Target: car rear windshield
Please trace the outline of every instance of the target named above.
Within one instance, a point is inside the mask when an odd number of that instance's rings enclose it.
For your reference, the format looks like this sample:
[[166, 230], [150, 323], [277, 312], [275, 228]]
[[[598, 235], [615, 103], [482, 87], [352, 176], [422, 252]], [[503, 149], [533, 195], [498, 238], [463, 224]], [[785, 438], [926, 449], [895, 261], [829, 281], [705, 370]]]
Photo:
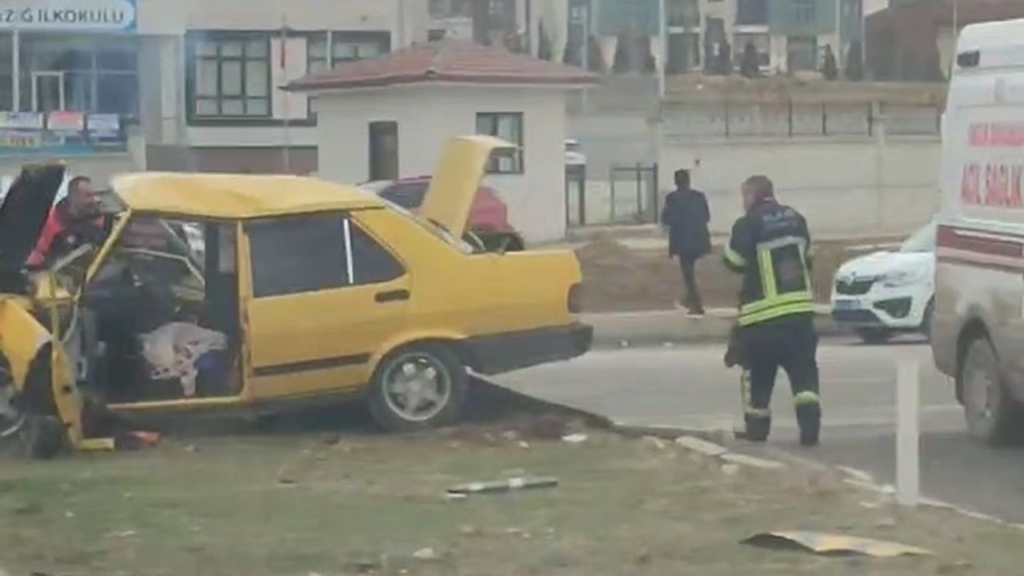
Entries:
[[461, 239], [457, 240], [443, 227], [427, 219], [422, 217], [399, 205], [387, 199], [382, 197], [382, 200], [388, 204], [394, 211], [407, 218], [413, 221], [433, 235], [462, 252], [469, 254], [473, 253], [473, 249], [471, 245]]

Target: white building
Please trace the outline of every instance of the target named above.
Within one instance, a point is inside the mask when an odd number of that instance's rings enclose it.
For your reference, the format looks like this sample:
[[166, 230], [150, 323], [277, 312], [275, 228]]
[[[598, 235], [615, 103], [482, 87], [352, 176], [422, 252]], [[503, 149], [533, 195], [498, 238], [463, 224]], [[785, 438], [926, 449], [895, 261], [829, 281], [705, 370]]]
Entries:
[[66, 157], [75, 170], [103, 178], [113, 171], [135, 168], [270, 171], [308, 172], [315, 170], [315, 118], [302, 95], [288, 95], [278, 88], [291, 80], [344, 61], [374, 56], [425, 39], [431, 25], [426, 0], [287, 0], [172, 0], [0, 0], [0, 51], [0, 165], [14, 165], [33, 155]]
[[442, 149], [449, 137], [474, 133], [493, 135], [520, 146], [516, 156], [493, 158], [487, 183], [498, 191], [509, 208], [511, 223], [531, 242], [563, 238], [566, 226], [565, 161], [566, 118], [565, 91], [594, 83], [594, 77], [579, 69], [495, 48], [453, 40], [420, 44], [371, 61], [350, 63], [294, 82], [289, 87], [301, 94], [315, 94], [318, 123], [320, 177], [347, 183], [432, 174]]

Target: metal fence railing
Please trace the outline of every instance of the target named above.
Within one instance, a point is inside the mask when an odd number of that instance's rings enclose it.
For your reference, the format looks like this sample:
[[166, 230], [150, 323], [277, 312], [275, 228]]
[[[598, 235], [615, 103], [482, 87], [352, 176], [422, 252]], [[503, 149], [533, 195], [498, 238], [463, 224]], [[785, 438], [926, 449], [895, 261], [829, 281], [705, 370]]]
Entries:
[[720, 102], [676, 105], [665, 110], [662, 117], [662, 135], [667, 138], [728, 138], [761, 137], [781, 138], [819, 136], [873, 136], [883, 125], [887, 135], [925, 136], [939, 134], [941, 111], [935, 106], [926, 106], [818, 103], [814, 104], [791, 103], [771, 104], [756, 104]]

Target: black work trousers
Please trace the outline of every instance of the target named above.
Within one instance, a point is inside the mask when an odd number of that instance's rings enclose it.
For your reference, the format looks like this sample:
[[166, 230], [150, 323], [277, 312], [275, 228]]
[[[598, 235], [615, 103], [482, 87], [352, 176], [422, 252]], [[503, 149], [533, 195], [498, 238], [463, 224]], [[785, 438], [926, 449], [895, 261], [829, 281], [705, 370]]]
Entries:
[[749, 390], [745, 392], [745, 416], [748, 440], [763, 441], [767, 439], [771, 423], [770, 403], [777, 374], [780, 367], [786, 372], [790, 382], [801, 433], [801, 442], [805, 444], [817, 444], [820, 429], [821, 409], [820, 404], [818, 367], [816, 361], [818, 338], [814, 325], [812, 314], [800, 314], [772, 320], [741, 328], [746, 364], [750, 372]]
[[688, 255], [680, 254], [678, 258], [684, 284], [685, 293], [681, 303], [685, 307], [692, 312], [703, 312], [702, 301], [696, 281], [696, 274], [695, 267], [699, 257]]

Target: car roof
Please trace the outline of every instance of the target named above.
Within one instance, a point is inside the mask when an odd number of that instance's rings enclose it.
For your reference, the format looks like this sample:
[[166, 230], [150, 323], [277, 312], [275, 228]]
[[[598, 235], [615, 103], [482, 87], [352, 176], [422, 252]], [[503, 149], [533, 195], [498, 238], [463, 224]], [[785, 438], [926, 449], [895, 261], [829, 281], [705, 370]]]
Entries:
[[336, 184], [315, 178], [286, 175], [254, 175], [194, 173], [142, 172], [119, 175], [112, 180], [112, 187], [128, 208], [132, 210], [216, 219], [247, 219], [292, 214], [382, 207], [386, 204], [375, 195], [355, 186]]

